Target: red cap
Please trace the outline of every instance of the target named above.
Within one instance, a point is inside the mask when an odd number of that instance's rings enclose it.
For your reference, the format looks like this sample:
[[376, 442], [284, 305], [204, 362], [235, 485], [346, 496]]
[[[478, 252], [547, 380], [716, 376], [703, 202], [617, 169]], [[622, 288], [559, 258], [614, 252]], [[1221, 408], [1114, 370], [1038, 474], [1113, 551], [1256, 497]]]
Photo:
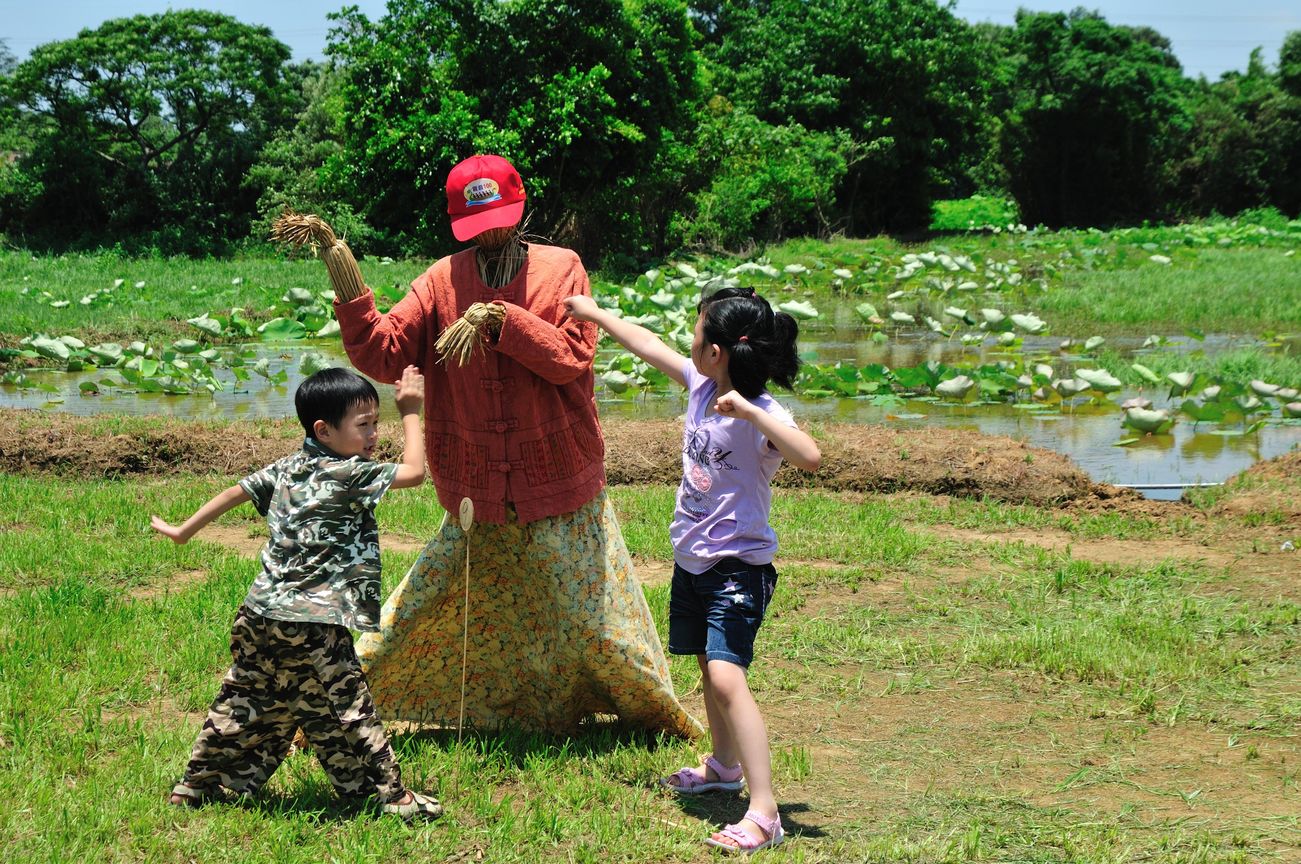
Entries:
[[458, 241], [466, 241], [487, 230], [517, 225], [522, 217], [526, 197], [522, 181], [517, 171], [505, 158], [493, 155], [474, 155], [460, 162], [449, 173], [446, 186], [448, 212], [451, 216], [453, 234]]

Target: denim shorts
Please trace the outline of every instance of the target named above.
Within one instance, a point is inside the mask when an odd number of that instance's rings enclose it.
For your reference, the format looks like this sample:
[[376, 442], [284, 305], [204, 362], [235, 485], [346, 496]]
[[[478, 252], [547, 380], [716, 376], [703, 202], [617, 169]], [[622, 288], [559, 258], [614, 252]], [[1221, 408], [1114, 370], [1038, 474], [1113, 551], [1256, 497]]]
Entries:
[[778, 576], [772, 564], [755, 565], [730, 557], [721, 560], [702, 574], [693, 574], [674, 564], [669, 609], [669, 652], [678, 655], [705, 655], [708, 660], [724, 660], [747, 668], [752, 660], [754, 640], [773, 594]]

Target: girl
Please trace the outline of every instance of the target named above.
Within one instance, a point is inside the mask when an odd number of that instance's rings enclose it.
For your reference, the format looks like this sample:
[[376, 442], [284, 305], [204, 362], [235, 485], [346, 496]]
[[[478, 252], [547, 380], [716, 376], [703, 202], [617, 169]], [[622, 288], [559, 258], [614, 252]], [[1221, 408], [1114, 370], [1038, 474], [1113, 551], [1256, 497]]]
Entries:
[[769, 521], [771, 479], [784, 458], [803, 470], [816, 471], [821, 458], [818, 446], [765, 390], [769, 379], [789, 389], [798, 370], [797, 325], [791, 316], [775, 311], [751, 289], [725, 288], [700, 301], [689, 361], [679, 355], [646, 328], [616, 318], [585, 295], [565, 300], [570, 317], [596, 323], [627, 349], [689, 390], [684, 430], [683, 473], [670, 532], [676, 556], [670, 599], [669, 652], [697, 655], [714, 751], [697, 767], [684, 768], [660, 782], [680, 795], [739, 789], [744, 775], [750, 790], [750, 807], [741, 821], [713, 834], [706, 842], [728, 851], [751, 852], [779, 844], [784, 836], [771, 782], [771, 760], [766, 727], [745, 680], [755, 638], [778, 579], [771, 561], [778, 545]]

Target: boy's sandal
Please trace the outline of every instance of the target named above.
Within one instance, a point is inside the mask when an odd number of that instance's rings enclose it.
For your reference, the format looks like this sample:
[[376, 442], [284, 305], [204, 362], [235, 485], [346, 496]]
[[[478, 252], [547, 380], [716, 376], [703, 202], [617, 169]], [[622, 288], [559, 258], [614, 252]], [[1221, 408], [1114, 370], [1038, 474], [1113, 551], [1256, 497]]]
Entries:
[[437, 799], [430, 795], [424, 795], [408, 790], [411, 800], [405, 803], [387, 803], [382, 806], [382, 813], [398, 816], [408, 823], [419, 821], [432, 821], [443, 814], [443, 808]]
[[660, 785], [680, 795], [693, 795], [711, 791], [739, 791], [742, 787], [742, 769], [740, 764], [730, 767], [724, 766], [711, 754], [704, 757], [704, 763], [707, 768], [713, 770], [718, 779], [710, 780], [706, 771], [698, 767], [684, 767], [673, 774], [660, 779]]
[[743, 852], [747, 854], [779, 845], [784, 839], [780, 816], [770, 819], [761, 813], [751, 810], [745, 813], [743, 820], [749, 820], [759, 826], [764, 833], [764, 837], [756, 837], [745, 830], [738, 824], [727, 825], [723, 830], [715, 833], [704, 842], [708, 845], [722, 849], [730, 853]]
[[168, 802], [174, 806], [199, 807], [218, 798], [220, 794], [213, 788], [199, 788], [191, 787], [183, 783], [177, 783], [169, 795]]

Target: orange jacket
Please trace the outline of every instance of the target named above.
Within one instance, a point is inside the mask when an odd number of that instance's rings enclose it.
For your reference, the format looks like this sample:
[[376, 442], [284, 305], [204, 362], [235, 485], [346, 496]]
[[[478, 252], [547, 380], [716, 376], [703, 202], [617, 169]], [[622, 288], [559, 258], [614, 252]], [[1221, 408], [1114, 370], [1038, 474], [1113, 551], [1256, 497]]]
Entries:
[[[406, 364], [415, 365], [426, 377], [425, 429], [427, 456], [441, 505], [454, 515], [463, 496], [474, 500], [476, 521], [504, 523], [507, 502], [513, 503], [520, 523], [571, 512], [596, 496], [605, 484], [604, 447], [594, 399], [592, 362], [598, 337], [597, 325], [563, 318], [563, 298], [577, 294], [591, 295], [587, 275], [576, 253], [563, 248], [530, 244], [526, 264], [509, 284], [496, 292], [481, 282], [472, 248], [441, 259], [412, 283], [412, 290], [385, 315], [376, 310], [372, 292], [335, 307], [345, 349], [356, 368], [380, 382], [396, 382]], [[439, 362], [433, 346], [445, 327], [456, 321], [473, 302], [495, 302], [507, 310], [499, 338], [463, 367]]]

